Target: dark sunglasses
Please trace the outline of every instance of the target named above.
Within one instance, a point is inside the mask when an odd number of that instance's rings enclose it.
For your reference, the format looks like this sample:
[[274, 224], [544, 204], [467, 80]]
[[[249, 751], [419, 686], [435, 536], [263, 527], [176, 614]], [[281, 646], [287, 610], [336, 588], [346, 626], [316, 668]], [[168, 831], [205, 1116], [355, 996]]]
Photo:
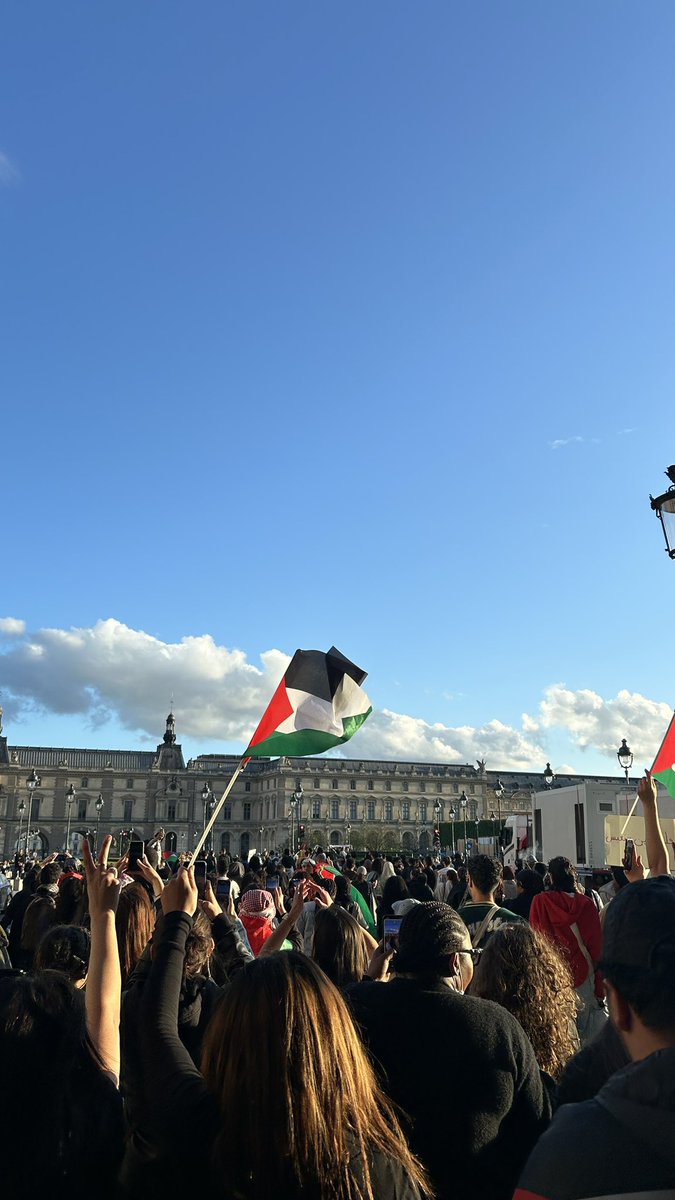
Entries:
[[463, 949], [458, 952], [461, 953], [469, 954], [474, 962], [478, 961], [484, 952], [484, 948], [471, 948], [469, 949]]

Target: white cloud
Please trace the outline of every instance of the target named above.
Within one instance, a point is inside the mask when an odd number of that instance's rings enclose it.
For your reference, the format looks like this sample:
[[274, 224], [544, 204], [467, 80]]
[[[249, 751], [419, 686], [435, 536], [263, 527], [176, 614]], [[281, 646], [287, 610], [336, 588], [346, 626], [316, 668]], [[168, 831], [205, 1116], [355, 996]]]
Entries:
[[[173, 693], [180, 735], [217, 746], [224, 742], [246, 744], [284, 671], [290, 655], [276, 648], [261, 654], [259, 666], [248, 661], [245, 652], [218, 645], [209, 634], [168, 643], [109, 618], [87, 628], [41, 630], [24, 636], [25, 623], [15, 618], [1, 618], [0, 631], [13, 636], [0, 657], [4, 695], [13, 698], [14, 714], [34, 710], [77, 715], [94, 727], [112, 718], [134, 733], [135, 739], [159, 741], [170, 697]], [[534, 717], [524, 712], [519, 728], [494, 718], [477, 725], [450, 726], [388, 709], [375, 711], [345, 754], [357, 757], [470, 763], [483, 756], [497, 770], [539, 770], [552, 753], [546, 747], [548, 730], [566, 733], [576, 748], [599, 751], [616, 767], [615, 752], [624, 736], [635, 753], [636, 767], [652, 759], [670, 719], [670, 706], [624, 690], [609, 701], [589, 689], [574, 691], [559, 683], [548, 687]]]
[[549, 442], [549, 447], [554, 451], [572, 444], [578, 444], [583, 443], [585, 439], [579, 435], [575, 435], [570, 437], [556, 439]]
[[4, 617], [0, 619], [0, 633], [9, 636], [22, 636], [25, 632], [26, 628], [25, 621], [16, 618], [8, 617]]
[[616, 751], [624, 737], [634, 753], [636, 766], [651, 764], [672, 715], [669, 703], [653, 701], [638, 693], [621, 690], [614, 699], [606, 700], [590, 689], [574, 691], [559, 683], [546, 688], [545, 698], [540, 705], [540, 723], [542, 728], [563, 728], [570, 734], [575, 744], [583, 749], [593, 748], [616, 760]]
[[0, 152], [0, 186], [9, 186], [19, 181], [19, 174], [18, 170], [4, 153]]

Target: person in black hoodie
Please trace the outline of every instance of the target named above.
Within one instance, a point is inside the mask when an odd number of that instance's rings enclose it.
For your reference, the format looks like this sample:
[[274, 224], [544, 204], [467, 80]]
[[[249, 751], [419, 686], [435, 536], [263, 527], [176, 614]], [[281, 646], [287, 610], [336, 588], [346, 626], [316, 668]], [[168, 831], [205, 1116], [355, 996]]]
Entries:
[[605, 921], [603, 950], [599, 966], [605, 977], [611, 1021], [618, 1032], [632, 1062], [612, 1076], [594, 1099], [560, 1108], [549, 1130], [541, 1139], [527, 1162], [515, 1195], [516, 1200], [588, 1200], [592, 1197], [671, 1197], [675, 1195], [675, 983], [675, 880], [666, 875], [639, 881], [622, 890], [612, 902]]
[[535, 870], [524, 869], [517, 872], [515, 879], [517, 890], [516, 898], [504, 901], [504, 907], [529, 920], [531, 906], [535, 896], [544, 890], [544, 883], [542, 878]]
[[[389, 1095], [411, 1117], [410, 1146], [429, 1169], [437, 1200], [454, 1200], [463, 1194], [509, 1200], [527, 1155], [550, 1119], [550, 1105], [531, 1045], [515, 1017], [496, 1003], [463, 994], [473, 975], [473, 958], [481, 953], [472, 948], [469, 933], [460, 916], [447, 904], [435, 901], [415, 904], [402, 920], [394, 966], [395, 978], [389, 982], [364, 982], [347, 989], [347, 996], [375, 1066], [382, 1075]], [[449, 1109], [443, 1096], [420, 1084], [420, 1062], [433, 1061], [437, 1077], [460, 1080], [459, 1096]]]

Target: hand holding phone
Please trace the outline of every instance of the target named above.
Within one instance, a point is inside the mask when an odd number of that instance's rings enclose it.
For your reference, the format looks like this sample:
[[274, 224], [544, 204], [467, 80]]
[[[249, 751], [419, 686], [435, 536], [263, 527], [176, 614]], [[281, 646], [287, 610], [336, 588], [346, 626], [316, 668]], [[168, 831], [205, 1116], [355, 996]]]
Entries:
[[635, 862], [635, 844], [633, 839], [626, 839], [625, 845], [625, 849], [622, 861], [622, 866], [625, 872], [633, 870]]
[[197, 860], [194, 864], [194, 876], [199, 898], [200, 900], [204, 900], [206, 891], [207, 869], [207, 864], [205, 860]]
[[392, 951], [397, 951], [399, 947], [399, 935], [402, 918], [389, 917], [385, 917], [383, 925], [383, 937], [385, 950]]

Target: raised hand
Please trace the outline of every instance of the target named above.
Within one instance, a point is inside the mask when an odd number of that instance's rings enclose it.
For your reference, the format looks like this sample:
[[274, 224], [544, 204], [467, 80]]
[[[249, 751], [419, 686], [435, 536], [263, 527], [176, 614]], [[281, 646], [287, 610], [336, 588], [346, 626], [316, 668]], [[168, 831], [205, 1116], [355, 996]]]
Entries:
[[171, 912], [184, 912], [191, 916], [195, 915], [198, 905], [198, 891], [194, 876], [194, 867], [181, 867], [172, 880], [167, 884], [162, 892], [161, 899], [162, 910], [165, 915]]
[[205, 894], [204, 898], [200, 903], [200, 907], [212, 923], [217, 916], [221, 915], [223, 911], [221, 906], [215, 897], [211, 883], [207, 879], [205, 887]]
[[109, 835], [104, 840], [98, 857], [94, 861], [88, 839], [83, 839], [83, 855], [86, 878], [89, 909], [92, 921], [108, 912], [112, 913], [116, 912], [121, 886], [116, 867], [108, 867], [108, 857], [113, 838]]

